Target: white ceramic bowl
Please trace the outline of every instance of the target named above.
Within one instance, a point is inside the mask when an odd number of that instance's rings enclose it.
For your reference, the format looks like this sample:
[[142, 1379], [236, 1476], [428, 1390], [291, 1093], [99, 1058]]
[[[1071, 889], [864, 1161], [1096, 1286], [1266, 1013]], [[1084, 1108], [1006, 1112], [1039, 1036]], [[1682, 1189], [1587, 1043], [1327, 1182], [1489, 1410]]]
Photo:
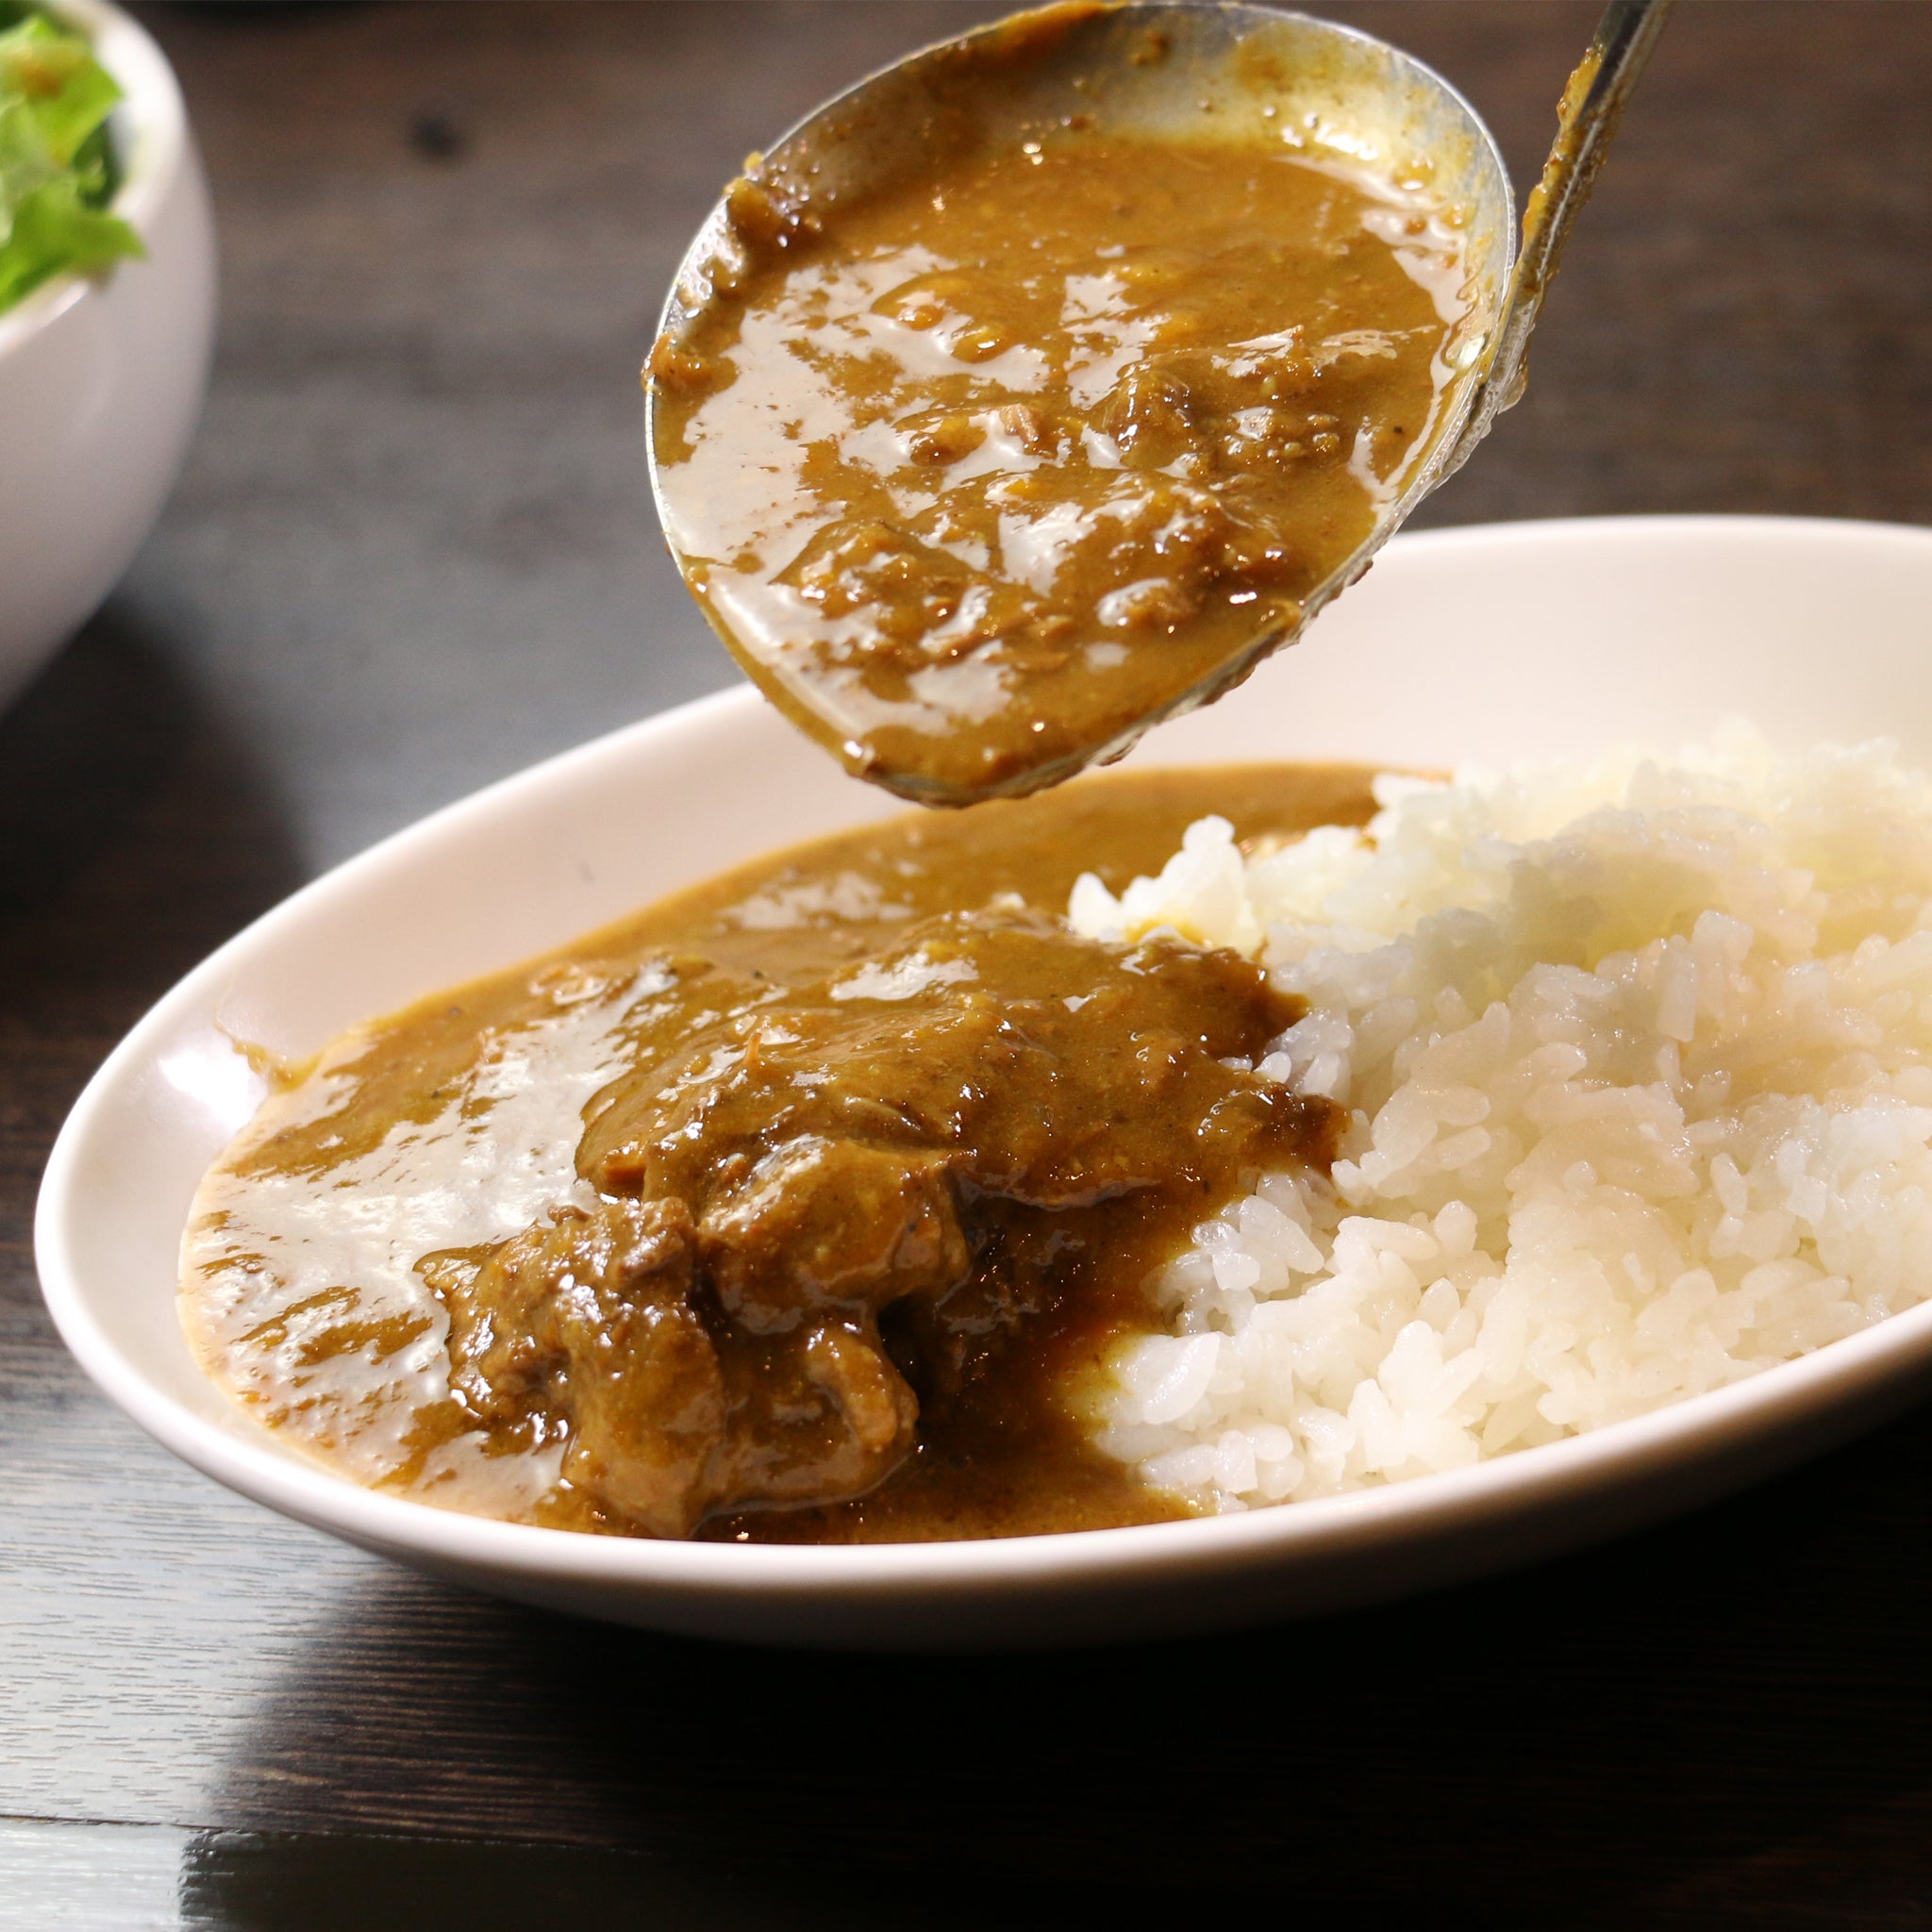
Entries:
[[125, 174], [112, 208], [141, 234], [148, 258], [121, 263], [101, 279], [59, 275], [0, 315], [0, 706], [4, 706], [56, 647], [84, 622], [122, 575], [158, 514], [184, 457], [205, 388], [214, 326], [215, 260], [208, 194], [175, 78], [155, 42], [130, 17], [101, 0], [58, 0], [58, 10], [92, 34], [96, 54], [125, 93], [110, 123]]
[[[668, 1629], [792, 1643], [891, 1646], [1067, 1641], [1198, 1627], [1348, 1604], [1514, 1563], [1691, 1506], [1889, 1416], [1932, 1379], [1932, 1303], [1739, 1385], [1576, 1439], [1376, 1491], [1223, 1518], [1010, 1541], [838, 1548], [724, 1546], [596, 1538], [470, 1518], [364, 1491], [304, 1460], [243, 1417], [195, 1368], [174, 1307], [177, 1242], [197, 1180], [260, 1092], [233, 1037], [303, 1056], [348, 1024], [556, 943], [670, 889], [767, 848], [895, 809], [812, 748], [742, 689], [615, 733], [454, 806], [319, 880], [230, 942], [175, 989], [115, 1052], [78, 1102], [51, 1158], [39, 1208], [38, 1256], [46, 1298], [67, 1341], [100, 1385], [166, 1446], [235, 1489], [373, 1551], [514, 1598]], [[1303, 642], [1215, 708], [1160, 728], [1136, 756], [1141, 763], [1334, 757], [1430, 765], [1693, 735], [1740, 708], [1787, 744], [1893, 733], [1916, 759], [1932, 758], [1932, 531], [1747, 518], [1526, 524], [1403, 538]]]

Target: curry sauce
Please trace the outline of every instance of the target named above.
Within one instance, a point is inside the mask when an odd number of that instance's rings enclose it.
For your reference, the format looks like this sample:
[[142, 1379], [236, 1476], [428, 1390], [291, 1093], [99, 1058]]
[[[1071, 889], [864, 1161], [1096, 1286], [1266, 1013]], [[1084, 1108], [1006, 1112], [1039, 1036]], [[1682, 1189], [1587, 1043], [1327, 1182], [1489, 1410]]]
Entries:
[[753, 862], [528, 965], [458, 989], [343, 1037], [278, 1091], [204, 1183], [184, 1245], [183, 1317], [209, 1373], [283, 1436], [358, 1481], [475, 1513], [612, 1533], [810, 1541], [1027, 1534], [1157, 1519], [1183, 1508], [1091, 1448], [1077, 1417], [1114, 1341], [1161, 1325], [1142, 1284], [1257, 1172], [1330, 1158], [1331, 1111], [1248, 1071], [1298, 1011], [1247, 960], [1168, 937], [1118, 946], [1077, 938], [1058, 916], [1081, 870], [1116, 889], [1164, 860], [1191, 819], [1218, 809], [1250, 841], [1370, 814], [1369, 773], [1311, 766], [1121, 774], [954, 817], [917, 814]]
[[1073, 115], [1015, 139], [951, 147], [866, 193], [832, 202], [757, 160], [725, 195], [725, 235], [692, 302], [656, 345], [647, 372], [666, 532], [699, 604], [767, 696], [862, 775], [926, 803], [1028, 791], [1123, 748], [1147, 721], [1199, 694], [1266, 640], [1291, 635], [1367, 540], [1431, 448], [1473, 305], [1455, 212], [1283, 127], [1266, 143], [1203, 126], [1155, 140]]

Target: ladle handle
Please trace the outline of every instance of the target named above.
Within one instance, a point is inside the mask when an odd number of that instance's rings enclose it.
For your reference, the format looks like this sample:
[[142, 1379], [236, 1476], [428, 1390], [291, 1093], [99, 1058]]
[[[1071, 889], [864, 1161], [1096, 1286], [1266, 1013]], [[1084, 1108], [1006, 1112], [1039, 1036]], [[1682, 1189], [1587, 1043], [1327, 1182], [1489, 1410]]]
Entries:
[[1591, 192], [1632, 89], [1663, 27], [1673, 0], [1610, 0], [1584, 58], [1569, 78], [1560, 105], [1557, 135], [1524, 212], [1521, 247], [1488, 356], [1475, 404], [1442, 474], [1452, 474], [1487, 432], [1496, 415], [1515, 405], [1525, 385], [1528, 343], [1570, 229]]

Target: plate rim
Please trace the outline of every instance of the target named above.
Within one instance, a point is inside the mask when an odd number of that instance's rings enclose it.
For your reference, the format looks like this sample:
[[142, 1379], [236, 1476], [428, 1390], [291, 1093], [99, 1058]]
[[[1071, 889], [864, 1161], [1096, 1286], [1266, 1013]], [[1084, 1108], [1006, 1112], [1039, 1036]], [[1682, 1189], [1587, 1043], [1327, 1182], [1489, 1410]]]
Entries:
[[[1298, 1504], [1160, 1524], [987, 1541], [846, 1545], [720, 1544], [598, 1536], [484, 1518], [367, 1489], [279, 1442], [236, 1405], [232, 1426], [197, 1415], [145, 1375], [92, 1308], [71, 1241], [72, 1218], [86, 1199], [76, 1178], [99, 1117], [123, 1081], [153, 1061], [149, 1047], [228, 976], [232, 966], [332, 895], [376, 878], [462, 824], [615, 758], [649, 757], [655, 741], [765, 708], [743, 683], [618, 727], [507, 775], [424, 816], [320, 874], [249, 923], [175, 983], [129, 1029], [75, 1100], [51, 1151], [36, 1204], [33, 1244], [44, 1301], [63, 1341], [99, 1388], [167, 1450], [223, 1485], [295, 1519], [391, 1557], [480, 1576], [607, 1587], [663, 1598], [764, 1598], [774, 1607], [833, 1597], [844, 1604], [1109, 1589], [1341, 1559], [1435, 1533], [1455, 1535], [1579, 1497], [1612, 1493], [1855, 1407], [1859, 1400], [1932, 1374], [1932, 1300], [1735, 1383], [1575, 1436], [1457, 1469]], [[1862, 519], [1679, 515], [1547, 519], [1455, 526], [1400, 537], [1401, 550], [1725, 532], [1873, 540], [1917, 548], [1932, 580], [1932, 528]]]

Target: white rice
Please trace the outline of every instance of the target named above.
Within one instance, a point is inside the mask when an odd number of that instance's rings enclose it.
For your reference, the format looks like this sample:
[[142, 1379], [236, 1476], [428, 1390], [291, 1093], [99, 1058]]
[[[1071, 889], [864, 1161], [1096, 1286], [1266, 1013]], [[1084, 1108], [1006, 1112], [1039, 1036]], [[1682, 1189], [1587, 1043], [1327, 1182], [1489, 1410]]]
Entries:
[[1259, 956], [1308, 1009], [1261, 1063], [1262, 1071], [1347, 1108], [1350, 1122], [1332, 1177], [1274, 1174], [1217, 1217], [1155, 1283], [1171, 1332], [1124, 1344], [1094, 1423], [1102, 1445], [1158, 1483], [1224, 1510], [1319, 1496], [1438, 1471], [1593, 1428], [1736, 1380], [1878, 1322], [1932, 1292], [1932, 778], [1900, 765], [1889, 741], [1781, 758], [1747, 726], [1734, 724], [1666, 761], [1633, 751], [1432, 783], [1384, 776], [1367, 835], [1333, 826], [1244, 860], [1223, 820], [1198, 822], [1163, 873], [1115, 898], [1090, 874], [1074, 891], [1070, 917], [1082, 932], [1121, 939], [1163, 928]]

